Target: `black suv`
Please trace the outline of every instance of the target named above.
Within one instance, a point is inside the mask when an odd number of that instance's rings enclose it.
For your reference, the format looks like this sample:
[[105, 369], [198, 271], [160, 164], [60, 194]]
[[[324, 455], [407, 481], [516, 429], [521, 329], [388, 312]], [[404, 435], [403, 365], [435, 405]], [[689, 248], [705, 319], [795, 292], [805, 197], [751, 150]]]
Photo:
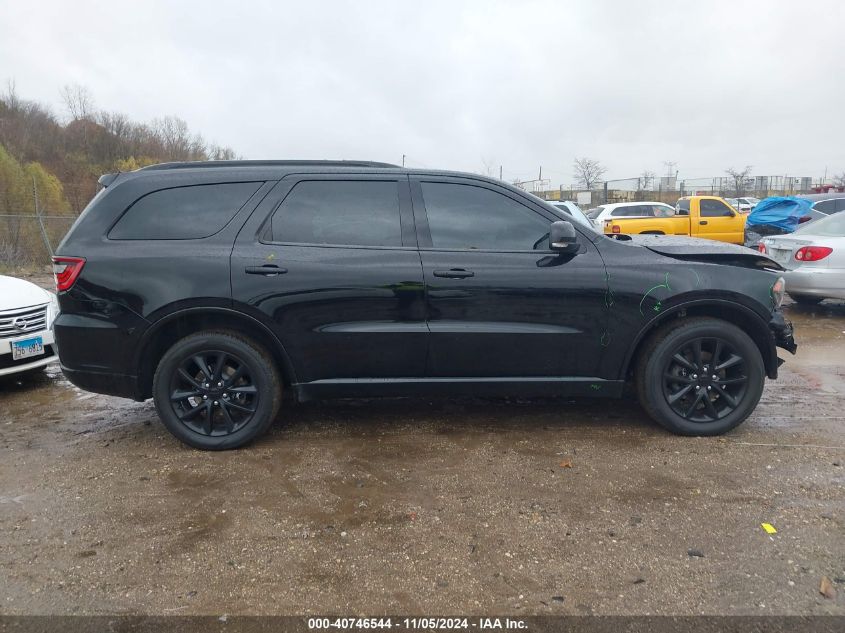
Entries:
[[59, 247], [54, 263], [61, 311], [54, 328], [64, 374], [82, 389], [142, 400], [152, 397], [165, 426], [182, 441], [202, 449], [235, 448], [265, 433], [278, 413], [284, 388], [294, 399], [440, 394], [618, 397], [631, 379], [647, 412], [666, 429], [685, 435], [718, 435], [740, 424], [758, 404], [765, 377], [776, 378], [779, 362], [776, 346], [795, 352], [791, 327], [778, 309], [785, 289], [776, 263], [754, 251], [721, 243], [657, 236], [607, 237], [568, 220], [565, 214], [530, 194], [493, 179], [463, 173], [411, 170], [373, 162], [244, 161], [164, 164], [100, 178], [101, 189]]

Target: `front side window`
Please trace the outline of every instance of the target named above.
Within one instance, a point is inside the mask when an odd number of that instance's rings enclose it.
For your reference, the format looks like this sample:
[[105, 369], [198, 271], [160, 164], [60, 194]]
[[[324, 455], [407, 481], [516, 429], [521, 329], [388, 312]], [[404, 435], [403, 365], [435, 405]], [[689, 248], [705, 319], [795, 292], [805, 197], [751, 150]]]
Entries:
[[315, 180], [298, 182], [286, 197], [271, 219], [269, 239], [274, 242], [316, 244], [371, 246], [402, 246], [399, 204], [399, 185], [397, 181], [339, 181]]
[[702, 199], [700, 202], [700, 213], [701, 217], [731, 217], [734, 215], [730, 207], [720, 200], [708, 199]]
[[550, 221], [527, 207], [506, 196], [488, 189], [471, 185], [448, 183], [421, 182], [433, 247], [441, 249], [471, 249], [509, 251], [547, 250]]
[[258, 182], [197, 185], [158, 190], [148, 194], [134, 202], [110, 231], [108, 238], [118, 240], [165, 240], [198, 239], [208, 237], [222, 230], [263, 183]]

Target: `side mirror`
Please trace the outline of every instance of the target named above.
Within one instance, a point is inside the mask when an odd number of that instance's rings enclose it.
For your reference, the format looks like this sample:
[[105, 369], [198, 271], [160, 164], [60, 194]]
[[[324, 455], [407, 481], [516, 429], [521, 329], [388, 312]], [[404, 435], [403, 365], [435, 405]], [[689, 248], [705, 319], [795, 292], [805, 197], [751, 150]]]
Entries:
[[577, 240], [577, 233], [572, 224], [568, 221], [561, 220], [553, 222], [550, 227], [549, 240], [549, 246], [550, 250], [562, 253], [574, 254], [578, 252], [580, 246]]

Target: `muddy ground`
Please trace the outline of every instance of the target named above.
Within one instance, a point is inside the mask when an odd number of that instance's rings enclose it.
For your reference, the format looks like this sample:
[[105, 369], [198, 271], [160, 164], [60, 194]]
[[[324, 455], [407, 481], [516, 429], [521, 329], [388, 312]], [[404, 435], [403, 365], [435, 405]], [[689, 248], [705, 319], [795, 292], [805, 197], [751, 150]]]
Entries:
[[[789, 309], [801, 348], [783, 367], [780, 381], [768, 383], [760, 407], [742, 427], [720, 439], [675, 438], [651, 424], [635, 403], [606, 401], [392, 400], [313, 404], [287, 408], [269, 436], [246, 450], [207, 454], [181, 446], [161, 426], [151, 405], [77, 391], [54, 367], [35, 379], [0, 383], [0, 613], [11, 614], [610, 614], [845, 614], [845, 304]], [[835, 595], [828, 599], [818, 592], [822, 576], [830, 579]], [[760, 526], [765, 521], [778, 530], [770, 536]]]

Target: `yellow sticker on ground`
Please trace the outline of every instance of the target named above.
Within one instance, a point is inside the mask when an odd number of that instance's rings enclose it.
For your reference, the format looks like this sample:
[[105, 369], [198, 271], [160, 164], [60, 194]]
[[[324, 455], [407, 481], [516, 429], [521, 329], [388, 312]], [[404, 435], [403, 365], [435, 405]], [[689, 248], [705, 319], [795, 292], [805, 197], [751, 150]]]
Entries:
[[761, 527], [769, 534], [774, 534], [777, 532], [776, 528], [772, 525], [768, 523], [761, 523]]

